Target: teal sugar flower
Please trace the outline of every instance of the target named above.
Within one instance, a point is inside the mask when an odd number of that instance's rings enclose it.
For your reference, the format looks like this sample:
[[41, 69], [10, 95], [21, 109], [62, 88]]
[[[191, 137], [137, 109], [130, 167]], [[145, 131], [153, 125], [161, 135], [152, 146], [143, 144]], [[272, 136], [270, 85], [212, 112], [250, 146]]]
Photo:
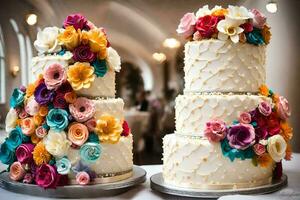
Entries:
[[46, 117], [46, 122], [49, 127], [54, 130], [58, 132], [60, 132], [64, 130], [68, 125], [69, 124], [68, 119], [68, 112], [62, 109], [51, 109]]
[[238, 158], [242, 160], [248, 159], [252, 159], [254, 157], [254, 153], [251, 146], [248, 148], [244, 150], [240, 150], [230, 147], [229, 143], [227, 139], [225, 139], [221, 141], [221, 147], [223, 155], [227, 157], [228, 157], [233, 163], [234, 159]]
[[89, 163], [93, 163], [97, 161], [100, 157], [102, 150], [100, 144], [91, 142], [87, 142], [89, 143], [85, 143], [82, 147], [81, 145], [80, 152], [80, 156], [82, 161]]
[[71, 163], [69, 159], [65, 157], [62, 158], [58, 160], [56, 160], [56, 164], [55, 164], [57, 168], [57, 172], [60, 174], [65, 175], [69, 173], [71, 169]]
[[0, 160], [3, 164], [10, 165], [16, 160], [15, 152], [10, 150], [10, 149], [7, 144], [7, 141], [6, 141], [1, 145], [0, 150]]
[[106, 60], [102, 60], [96, 59], [96, 60], [91, 63], [91, 64], [94, 68], [94, 72], [97, 77], [103, 77], [106, 73], [108, 69]]
[[10, 99], [10, 106], [13, 108], [15, 108], [22, 105], [24, 100], [24, 97], [25, 93], [20, 90], [21, 89], [15, 88], [13, 91], [12, 95]]
[[94, 143], [99, 143], [99, 139], [98, 135], [93, 132], [92, 131], [89, 135], [88, 140], [86, 141]]
[[261, 30], [259, 29], [254, 27], [252, 32], [246, 33], [245, 33], [247, 40], [248, 43], [256, 45], [260, 45], [264, 44], [263, 35], [262, 37]]
[[28, 142], [28, 141], [30, 138], [22, 133], [22, 131], [20, 127], [18, 125], [16, 128], [12, 130], [9, 134], [9, 136], [6, 140], [7, 148], [9, 148], [9, 150], [14, 152], [17, 147], [23, 143], [21, 142]]

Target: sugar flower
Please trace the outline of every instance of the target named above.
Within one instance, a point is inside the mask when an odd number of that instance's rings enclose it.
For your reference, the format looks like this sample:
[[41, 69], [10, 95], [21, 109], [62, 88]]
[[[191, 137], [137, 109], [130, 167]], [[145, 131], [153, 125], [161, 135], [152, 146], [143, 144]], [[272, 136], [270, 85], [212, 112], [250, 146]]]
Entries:
[[247, 148], [255, 142], [255, 131], [252, 125], [248, 124], [237, 124], [232, 126], [231, 126], [228, 132], [227, 137], [229, 144], [232, 148], [241, 149], [243, 150]]
[[259, 143], [253, 145], [253, 149], [257, 156], [258, 154], [259, 156], [265, 153], [266, 151], [266, 150], [265, 146]]
[[268, 152], [272, 158], [275, 162], [280, 162], [282, 158], [286, 157], [285, 156], [287, 145], [287, 144], [284, 139], [281, 135], [275, 135], [269, 138], [268, 139], [268, 143], [267, 148]]
[[202, 8], [198, 8], [200, 9], [196, 12], [196, 17], [197, 19], [204, 16], [209, 15], [210, 15], [212, 11], [209, 9], [208, 5], [203, 6]]
[[181, 19], [177, 29], [177, 33], [182, 35], [186, 38], [190, 37], [194, 32], [195, 25], [197, 21], [196, 16], [195, 17], [194, 13], [186, 13]]
[[254, 17], [253, 13], [248, 11], [248, 9], [242, 6], [238, 7], [240, 6], [233, 6], [229, 5], [228, 8], [228, 14], [225, 16], [234, 20], [238, 20], [242, 22], [245, 20], [249, 19]]
[[65, 28], [69, 26], [73, 26], [76, 30], [79, 29], [83, 29], [88, 27], [87, 24], [87, 19], [85, 17], [78, 13], [74, 14], [68, 15], [64, 21], [63, 26]]
[[94, 67], [95, 75], [98, 77], [102, 77], [107, 73], [108, 67], [107, 69], [107, 64], [106, 60], [102, 60], [96, 59], [95, 61], [90, 64]]
[[91, 62], [95, 60], [96, 56], [96, 54], [91, 51], [89, 46], [87, 45], [81, 45], [77, 47], [73, 50], [73, 58], [75, 62]]
[[68, 80], [72, 86], [74, 90], [79, 90], [83, 88], [89, 88], [94, 80], [95, 78], [94, 72], [94, 68], [90, 66], [90, 64], [85, 62], [85, 63], [76, 62], [74, 65], [69, 66], [67, 73]]
[[272, 112], [272, 108], [269, 102], [265, 101], [264, 101], [260, 103], [258, 107], [259, 110], [261, 114], [263, 114], [265, 116], [269, 116]]
[[76, 93], [73, 91], [71, 92], [69, 92], [65, 93], [64, 98], [67, 103], [72, 104], [76, 101], [77, 97]]
[[24, 177], [22, 182], [26, 184], [30, 184], [33, 183], [34, 179], [34, 175], [31, 173], [26, 173]]
[[67, 127], [69, 122], [68, 121], [68, 114], [66, 110], [60, 109], [51, 109], [48, 114], [46, 118], [47, 125], [54, 130], [58, 131], [58, 132], [63, 130]]
[[40, 127], [37, 127], [35, 131], [35, 135], [39, 138], [44, 138], [47, 134], [48, 133], [47, 129], [46, 129], [42, 126], [38, 126]]
[[77, 173], [76, 176], [76, 182], [80, 185], [85, 185], [89, 184], [90, 180], [90, 177], [88, 173], [84, 171]]
[[23, 179], [24, 175], [25, 177], [26, 172], [24, 168], [20, 162], [15, 162], [10, 166], [9, 175], [10, 179], [15, 180], [13, 181], [18, 181], [22, 179]]
[[262, 36], [265, 44], [269, 44], [271, 37], [270, 27], [266, 25], [265, 25], [261, 31]]
[[240, 114], [239, 118], [239, 122], [242, 123], [247, 124], [251, 123], [251, 114], [247, 112], [244, 112]]
[[12, 164], [15, 160], [15, 155], [14, 151], [10, 150], [10, 149], [7, 144], [7, 142], [5, 142], [1, 144], [0, 149], [0, 161], [4, 164], [8, 165]]
[[44, 69], [44, 78], [47, 89], [50, 90], [56, 89], [63, 84], [66, 80], [66, 74], [65, 70], [63, 66], [57, 63], [55, 63], [48, 66]]
[[45, 117], [48, 113], [48, 107], [44, 105], [45, 106], [40, 106], [38, 114], [43, 117]]
[[25, 93], [20, 90], [21, 89], [15, 88], [13, 91], [12, 95], [10, 99], [10, 106], [13, 108], [15, 108], [22, 105], [24, 100], [24, 97]]
[[16, 127], [18, 118], [18, 115], [15, 109], [14, 108], [10, 108], [9, 112], [7, 114], [5, 121], [5, 128], [6, 132], [9, 132]]
[[257, 28], [254, 27], [252, 32], [244, 33], [246, 34], [247, 42], [251, 44], [257, 45], [261, 45], [264, 44], [264, 41], [261, 30]]
[[[107, 41], [105, 33], [102, 30], [98, 29], [93, 29], [88, 32], [89, 41], [89, 45], [91, 49], [91, 51], [96, 53], [101, 52], [105, 52], [106, 54]], [[100, 57], [100, 59], [103, 59], [107, 57], [105, 57]]]
[[47, 164], [42, 164], [41, 166], [37, 168], [36, 172], [35, 181], [37, 185], [46, 189], [47, 188], [55, 188], [57, 185], [59, 181], [59, 177], [56, 170], [54, 166]]
[[113, 143], [113, 144], [118, 142], [121, 136], [122, 131], [122, 126], [118, 119], [110, 115], [102, 115], [97, 121], [96, 132], [99, 136], [100, 141], [103, 142]]
[[97, 161], [100, 157], [102, 149], [99, 143], [95, 143], [89, 142], [90, 143], [85, 143], [85, 144], [81, 146], [80, 150], [79, 154], [80, 153], [81, 160], [88, 163], [93, 163]]
[[69, 105], [69, 109], [71, 114], [77, 122], [84, 122], [91, 118], [95, 113], [95, 105], [93, 101], [87, 98], [83, 97], [78, 97], [74, 103]]
[[16, 150], [16, 156], [18, 161], [23, 164], [31, 164], [32, 160], [33, 162], [33, 157], [32, 153], [34, 149], [34, 145], [29, 143], [23, 143], [25, 144], [21, 144]]
[[214, 119], [216, 120], [212, 120], [206, 123], [206, 128], [205, 126], [204, 134], [210, 142], [218, 142], [226, 137], [226, 132], [227, 130], [225, 122], [224, 122], [220, 120]]
[[280, 118], [284, 120], [288, 119], [290, 117], [291, 113], [289, 105], [288, 100], [282, 96], [280, 96], [276, 105], [277, 111]]
[[58, 173], [64, 175], [69, 174], [69, 173], [71, 169], [71, 163], [69, 159], [65, 157], [62, 158], [57, 160], [56, 161], [55, 165], [57, 169], [57, 171]]
[[79, 42], [80, 36], [76, 30], [73, 26], [67, 26], [63, 32], [58, 35], [58, 39], [60, 43], [64, 45], [67, 49], [68, 50], [72, 50], [79, 45]]
[[264, 154], [258, 156], [257, 158], [257, 162], [260, 166], [266, 168], [264, 167], [268, 167], [272, 162], [272, 159], [270, 155], [268, 153], [264, 153]]
[[21, 119], [24, 119], [29, 116], [27, 112], [26, 112], [24, 108], [19, 108], [18, 111], [19, 109], [18, 113], [18, 117]]
[[10, 131], [9, 135], [5, 142], [6, 142], [7, 146], [11, 151], [15, 151], [15, 150], [18, 146], [22, 144], [23, 141], [25, 141], [26, 136], [23, 134], [21, 129], [18, 125], [17, 127]]
[[251, 9], [250, 11], [253, 15], [253, 23], [254, 27], [261, 29], [263, 28], [266, 23], [266, 16], [259, 11], [260, 10], [255, 9]]
[[264, 96], [269, 96], [269, 88], [265, 85], [261, 85], [259, 88], [259, 93]]
[[73, 123], [69, 126], [68, 133], [68, 139], [74, 144], [78, 146], [82, 146], [87, 140], [89, 135], [89, 132], [87, 128], [84, 124], [78, 123]]
[[88, 120], [84, 123], [88, 129], [89, 132], [93, 132], [95, 130], [97, 123], [95, 118], [93, 116], [92, 118]]
[[216, 32], [217, 34], [217, 29], [216, 29], [218, 21], [218, 17], [209, 15], [205, 15], [207, 16], [201, 17], [199, 18], [196, 24], [195, 29], [199, 32], [203, 39], [204, 38], [208, 38], [212, 37]]
[[25, 108], [24, 108], [27, 113], [32, 116], [36, 115], [38, 113], [40, 106], [36, 101], [34, 97], [29, 97], [31, 98], [27, 99], [26, 103]]
[[43, 142], [47, 151], [57, 158], [60, 158], [66, 155], [67, 155], [69, 149], [71, 145], [71, 142], [67, 139], [66, 134], [65, 132], [61, 131], [62, 132], [57, 132], [52, 129], [50, 129], [46, 137], [44, 137]]
[[131, 133], [131, 129], [130, 129], [128, 124], [127, 121], [124, 120], [122, 126], [123, 130], [121, 136], [125, 136], [126, 137]]
[[34, 45], [39, 54], [50, 53], [55, 53], [60, 51], [61, 49], [61, 47], [57, 39], [59, 32], [59, 28], [55, 27], [47, 27], [42, 30], [38, 31], [37, 35], [37, 39], [34, 41]]
[[39, 142], [35, 147], [32, 153], [33, 155], [33, 159], [35, 164], [39, 166], [45, 163], [48, 163], [49, 162], [51, 158], [51, 154], [46, 150], [45, 145], [43, 142]]
[[233, 148], [230, 146], [229, 142], [226, 138], [222, 140], [221, 143], [222, 154], [227, 157], [233, 162], [236, 158], [238, 158], [242, 160], [248, 159], [252, 159], [254, 155], [252, 148], [248, 148], [244, 150]]
[[242, 28], [238, 26], [240, 25], [239, 21], [232, 20], [232, 19], [227, 18], [223, 20], [222, 20], [217, 24], [217, 28], [219, 32], [218, 34], [218, 38], [221, 40], [227, 40], [229, 36], [232, 41], [232, 42], [237, 43], [239, 40], [239, 34], [243, 32], [245, 30]]
[[120, 72], [121, 68], [121, 59], [119, 55], [116, 50], [111, 47], [108, 47], [107, 50], [107, 54], [108, 54], [107, 58], [110, 68], [116, 71], [116, 72]]
[[35, 98], [36, 102], [40, 104], [41, 105], [45, 105], [52, 101], [53, 101], [53, 100], [55, 93], [54, 91], [50, 90], [48, 90], [45, 84], [45, 82], [44, 84], [43, 82], [39, 84], [36, 89], [34, 93]]
[[281, 121], [280, 124], [280, 129], [281, 127], [280, 135], [286, 140], [284, 141], [288, 141], [292, 138], [293, 134], [293, 129], [292, 129], [287, 121]]
[[66, 109], [68, 106], [68, 104], [65, 98], [65, 94], [61, 93], [57, 93], [54, 99], [53, 104], [54, 108]]

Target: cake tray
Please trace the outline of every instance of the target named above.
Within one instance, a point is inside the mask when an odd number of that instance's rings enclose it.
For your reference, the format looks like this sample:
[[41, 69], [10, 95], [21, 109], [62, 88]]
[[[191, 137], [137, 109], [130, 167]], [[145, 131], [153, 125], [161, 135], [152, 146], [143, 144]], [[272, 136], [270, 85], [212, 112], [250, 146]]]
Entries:
[[153, 190], [166, 194], [177, 196], [186, 197], [190, 197], [208, 199], [216, 199], [222, 196], [227, 195], [237, 195], [235, 194], [245, 195], [256, 194], [254, 195], [261, 194], [266, 194], [274, 192], [279, 190], [286, 186], [288, 178], [285, 174], [283, 174], [281, 179], [272, 181], [270, 184], [252, 188], [231, 189], [221, 190], [211, 190], [193, 189], [178, 187], [166, 184], [163, 178], [162, 173], [158, 173], [153, 175], [150, 179], [151, 185], [152, 190]]
[[134, 186], [145, 182], [146, 178], [146, 172], [143, 168], [133, 165], [133, 175], [129, 178], [121, 181], [110, 183], [90, 185], [83, 186], [77, 185], [71, 185], [59, 187], [55, 189], [44, 189], [36, 185], [32, 184], [26, 184], [10, 180], [8, 171], [4, 173], [0, 174], [0, 187], [4, 189], [12, 192], [30, 195], [34, 196], [38, 196], [52, 198], [85, 198], [104, 197], [117, 195], [127, 191]]

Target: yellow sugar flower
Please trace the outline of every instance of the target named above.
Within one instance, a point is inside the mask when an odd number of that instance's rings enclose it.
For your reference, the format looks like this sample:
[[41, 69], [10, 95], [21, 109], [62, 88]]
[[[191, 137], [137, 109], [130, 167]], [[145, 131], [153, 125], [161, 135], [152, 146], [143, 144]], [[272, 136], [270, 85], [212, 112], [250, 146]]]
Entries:
[[34, 144], [36, 144], [40, 142], [41, 140], [41, 138], [37, 137], [37, 135], [36, 134], [32, 134], [31, 137], [31, 142]]
[[47, 151], [43, 142], [39, 142], [35, 147], [32, 154], [33, 154], [33, 159], [36, 165], [39, 165], [37, 166], [44, 164], [42, 163], [47, 163], [49, 162], [51, 158], [51, 154]]
[[80, 37], [80, 43], [84, 45], [88, 44], [89, 42], [89, 36], [87, 31], [82, 31], [79, 29], [78, 28], [78, 33]]
[[228, 14], [228, 10], [223, 8], [219, 8], [221, 9], [218, 9], [213, 12], [212, 13], [213, 16], [224, 16]]
[[95, 79], [94, 70], [94, 69], [89, 63], [85, 62], [81, 63], [82, 62], [76, 62], [75, 64], [70, 66], [67, 72], [67, 79], [70, 83], [73, 89], [75, 90], [79, 90], [83, 88], [89, 88], [94, 80]]
[[73, 26], [67, 26], [64, 31], [58, 35], [58, 41], [65, 45], [68, 50], [72, 50], [77, 46], [78, 46], [80, 41], [79, 40], [80, 38], [78, 33]]
[[36, 126], [40, 126], [44, 121], [44, 117], [40, 115], [36, 114], [38, 115], [33, 116], [33, 119]]
[[[99, 52], [106, 52], [107, 42], [106, 36], [105, 36], [104, 32], [99, 29], [93, 29], [88, 32], [89, 44], [91, 51], [96, 53]], [[100, 59], [104, 59], [102, 58], [100, 57]]]
[[29, 98], [33, 95], [36, 88], [36, 87], [35, 83], [32, 83], [28, 85], [26, 91], [26, 98]]
[[97, 124], [95, 129], [96, 131], [96, 132], [99, 136], [100, 141], [103, 142], [113, 143], [113, 144], [118, 142], [121, 136], [123, 129], [121, 124], [120, 121], [113, 116], [109, 115], [103, 115], [97, 120]]

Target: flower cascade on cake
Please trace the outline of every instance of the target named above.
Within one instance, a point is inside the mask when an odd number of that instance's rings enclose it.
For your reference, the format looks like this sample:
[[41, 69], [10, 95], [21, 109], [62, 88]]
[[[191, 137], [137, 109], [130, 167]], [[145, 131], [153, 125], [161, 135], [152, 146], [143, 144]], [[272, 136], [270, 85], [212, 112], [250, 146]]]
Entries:
[[209, 39], [230, 40], [234, 43], [249, 43], [255, 45], [264, 45], [269, 43], [271, 35], [270, 31], [270, 27], [266, 24], [266, 18], [261, 12], [256, 9], [249, 10], [241, 5], [241, 7], [235, 6], [228, 6], [228, 8], [223, 8], [220, 6], [216, 6], [212, 9], [209, 9], [208, 5], [201, 7], [196, 13], [187, 13], [183, 16], [177, 29], [177, 32], [182, 35], [189, 40], [199, 41], [205, 39]]
[[[12, 180], [39, 185], [44, 188], [52, 188], [68, 184], [70, 177], [74, 177], [78, 184], [85, 185], [93, 182], [96, 173], [88, 166], [102, 157], [102, 144], [115, 144], [123, 137], [127, 137], [131, 134], [126, 122], [110, 115], [105, 114], [95, 119], [96, 106], [94, 101], [85, 97], [81, 97], [76, 94], [77, 90], [89, 87], [96, 77], [103, 77], [108, 70], [120, 71], [120, 59], [116, 51], [111, 48], [103, 28], [98, 28], [80, 14], [74, 14], [67, 17], [64, 22], [63, 29], [55, 27], [48, 27], [38, 32], [37, 39], [34, 44], [39, 54], [45, 54], [58, 55], [71, 54], [73, 64], [67, 67], [55, 62], [47, 66], [37, 80], [26, 87], [22, 86], [13, 90], [10, 100], [10, 109], [6, 118], [6, 130], [9, 134], [0, 148], [0, 159], [2, 163], [9, 165], [8, 170]], [[68, 156], [71, 150], [79, 150], [79, 158], [71, 160]], [[75, 170], [78, 164], [82, 166], [79, 170]]]
[[243, 160], [248, 159], [252, 159], [254, 166], [268, 167], [272, 162], [276, 162], [276, 167], [274, 171], [274, 178], [280, 178], [282, 173], [282, 159], [290, 160], [292, 152], [290, 142], [294, 132], [287, 121], [291, 114], [290, 108], [287, 99], [274, 93], [267, 86], [263, 85], [259, 88], [261, 95], [268, 97], [272, 99], [272, 103], [265, 101], [261, 102], [255, 109], [247, 111], [241, 113], [238, 119], [233, 121], [232, 124], [227, 124], [220, 119], [213, 119], [206, 124], [204, 135], [211, 143], [220, 143], [223, 155], [227, 157], [232, 161], [238, 158]]

